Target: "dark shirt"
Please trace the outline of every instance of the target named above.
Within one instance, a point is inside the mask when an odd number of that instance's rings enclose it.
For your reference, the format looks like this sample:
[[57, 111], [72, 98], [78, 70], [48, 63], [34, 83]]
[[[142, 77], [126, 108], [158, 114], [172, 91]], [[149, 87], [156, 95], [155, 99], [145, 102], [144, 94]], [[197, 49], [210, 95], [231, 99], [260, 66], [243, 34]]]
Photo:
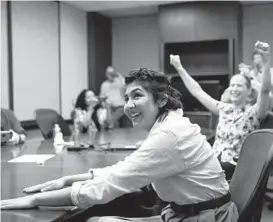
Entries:
[[26, 136], [26, 131], [24, 129], [21, 125], [21, 124], [14, 114], [15, 113], [11, 110], [6, 109], [2, 108], [1, 109], [1, 131], [7, 131], [11, 129], [18, 134], [25, 134]]

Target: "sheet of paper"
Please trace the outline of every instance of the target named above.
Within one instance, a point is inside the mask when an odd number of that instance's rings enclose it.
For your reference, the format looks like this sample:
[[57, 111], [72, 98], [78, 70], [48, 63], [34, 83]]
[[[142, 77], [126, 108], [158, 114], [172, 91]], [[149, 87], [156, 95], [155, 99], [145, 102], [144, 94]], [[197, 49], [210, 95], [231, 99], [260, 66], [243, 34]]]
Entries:
[[42, 154], [38, 155], [23, 155], [13, 159], [7, 162], [30, 162], [39, 163], [43, 163], [47, 160], [55, 156], [56, 155], [46, 154]]

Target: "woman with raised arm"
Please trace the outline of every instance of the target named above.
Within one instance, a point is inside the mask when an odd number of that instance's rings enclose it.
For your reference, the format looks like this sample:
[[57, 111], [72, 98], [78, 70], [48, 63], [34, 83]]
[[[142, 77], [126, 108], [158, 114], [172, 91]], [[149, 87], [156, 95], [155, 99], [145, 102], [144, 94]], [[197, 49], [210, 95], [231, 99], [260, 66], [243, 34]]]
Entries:
[[[252, 92], [248, 98], [248, 102], [252, 105], [256, 103], [257, 99], [258, 92], [261, 90], [261, 86], [263, 70], [262, 71], [263, 64], [261, 55], [262, 54], [257, 51], [254, 51], [253, 55], [252, 53], [252, 59], [253, 63], [252, 67], [247, 65], [243, 63], [239, 64], [238, 67], [240, 74], [243, 74], [248, 76], [251, 80]], [[271, 78], [271, 83], [270, 100], [269, 109], [273, 111], [273, 68], [270, 68]], [[230, 97], [229, 88], [227, 88], [224, 92], [221, 97], [221, 101], [223, 102], [230, 103]]]
[[228, 180], [232, 177], [240, 152], [243, 142], [247, 135], [259, 127], [260, 123], [267, 113], [270, 101], [269, 93], [271, 86], [271, 81], [269, 55], [269, 46], [267, 43], [257, 42], [255, 46], [256, 53], [260, 53], [263, 63], [263, 72], [261, 89], [259, 92], [257, 101], [254, 105], [248, 104], [248, 98], [251, 92], [251, 81], [249, 77], [241, 74], [237, 74], [232, 77], [229, 84], [230, 99], [230, 103], [226, 103], [218, 101], [207, 94], [193, 78], [186, 71], [181, 64], [179, 56], [175, 55], [170, 55], [170, 62], [176, 69], [188, 90], [192, 95], [196, 98], [211, 112], [219, 116], [219, 120], [216, 131], [215, 140], [213, 147], [213, 151], [220, 161], [223, 169], [226, 171], [226, 177]]
[[[238, 213], [235, 205], [230, 199], [229, 187], [219, 161], [213, 154], [210, 144], [206, 141], [206, 137], [202, 134], [199, 126], [190, 122], [188, 118], [184, 117], [179, 92], [171, 86], [169, 81], [165, 74], [143, 68], [132, 72], [125, 78], [126, 86], [124, 111], [132, 122], [134, 126], [150, 132], [139, 148], [123, 160], [109, 167], [98, 169], [92, 169], [86, 174], [65, 177], [26, 189], [26, 192], [44, 191], [44, 192], [24, 197], [1, 201], [1, 209], [32, 208], [45, 205], [54, 206], [75, 205], [81, 208], [85, 208], [95, 205], [108, 203], [118, 197], [135, 191], [151, 183], [159, 198], [166, 202], [160, 216], [154, 217], [152, 221], [171, 221], [176, 222], [180, 221], [207, 222], [235, 222], [238, 218]], [[110, 221], [107, 217], [99, 221]], [[125, 221], [136, 221], [126, 217]], [[124, 220], [115, 217], [115, 221]], [[63, 188], [67, 185], [72, 187]], [[46, 190], [54, 190], [46, 192]]]

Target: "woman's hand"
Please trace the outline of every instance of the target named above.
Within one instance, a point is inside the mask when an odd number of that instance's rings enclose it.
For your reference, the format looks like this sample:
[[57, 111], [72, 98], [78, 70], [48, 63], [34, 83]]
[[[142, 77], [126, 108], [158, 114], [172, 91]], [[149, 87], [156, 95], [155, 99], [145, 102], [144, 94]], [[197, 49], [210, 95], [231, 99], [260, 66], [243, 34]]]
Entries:
[[171, 53], [170, 58], [170, 64], [174, 66], [174, 68], [178, 69], [181, 68], [182, 68], [182, 66], [179, 55], [172, 55]]
[[44, 183], [29, 187], [24, 189], [23, 192], [28, 193], [39, 192], [43, 192], [55, 190], [62, 189], [66, 185], [66, 181], [65, 178], [60, 178], [55, 180], [49, 181]]
[[81, 126], [88, 127], [90, 124], [91, 120], [92, 110], [88, 111], [88, 112], [84, 110], [78, 110], [80, 109], [76, 110], [76, 117], [74, 121], [75, 121], [75, 123], [80, 125]]
[[9, 130], [12, 134], [12, 136], [8, 143], [12, 145], [16, 145], [20, 143], [20, 135], [11, 129]]
[[263, 65], [267, 65], [269, 63], [270, 47], [268, 43], [264, 42], [257, 41], [255, 44], [255, 51], [256, 51], [261, 55], [263, 63]]
[[5, 200], [1, 200], [0, 203], [0, 209], [3, 210], [20, 209], [26, 209], [33, 208], [37, 207], [35, 201], [36, 200], [35, 195], [31, 195], [29, 196], [28, 196], [17, 198]]
[[78, 109], [75, 109], [75, 117], [74, 122], [79, 123], [81, 123], [83, 119], [83, 117], [82, 110]]

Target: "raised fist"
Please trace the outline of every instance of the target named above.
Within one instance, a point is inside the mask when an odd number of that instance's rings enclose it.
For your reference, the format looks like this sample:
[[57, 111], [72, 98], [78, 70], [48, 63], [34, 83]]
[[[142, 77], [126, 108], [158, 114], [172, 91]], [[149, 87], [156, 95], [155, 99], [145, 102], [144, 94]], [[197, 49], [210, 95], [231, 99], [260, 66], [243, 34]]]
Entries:
[[170, 58], [170, 64], [174, 66], [176, 68], [182, 67], [179, 55], [172, 55], [171, 53]]
[[255, 51], [256, 51], [261, 55], [263, 63], [265, 64], [265, 63], [269, 62], [270, 49], [270, 45], [269, 44], [265, 42], [257, 41], [255, 44]]

